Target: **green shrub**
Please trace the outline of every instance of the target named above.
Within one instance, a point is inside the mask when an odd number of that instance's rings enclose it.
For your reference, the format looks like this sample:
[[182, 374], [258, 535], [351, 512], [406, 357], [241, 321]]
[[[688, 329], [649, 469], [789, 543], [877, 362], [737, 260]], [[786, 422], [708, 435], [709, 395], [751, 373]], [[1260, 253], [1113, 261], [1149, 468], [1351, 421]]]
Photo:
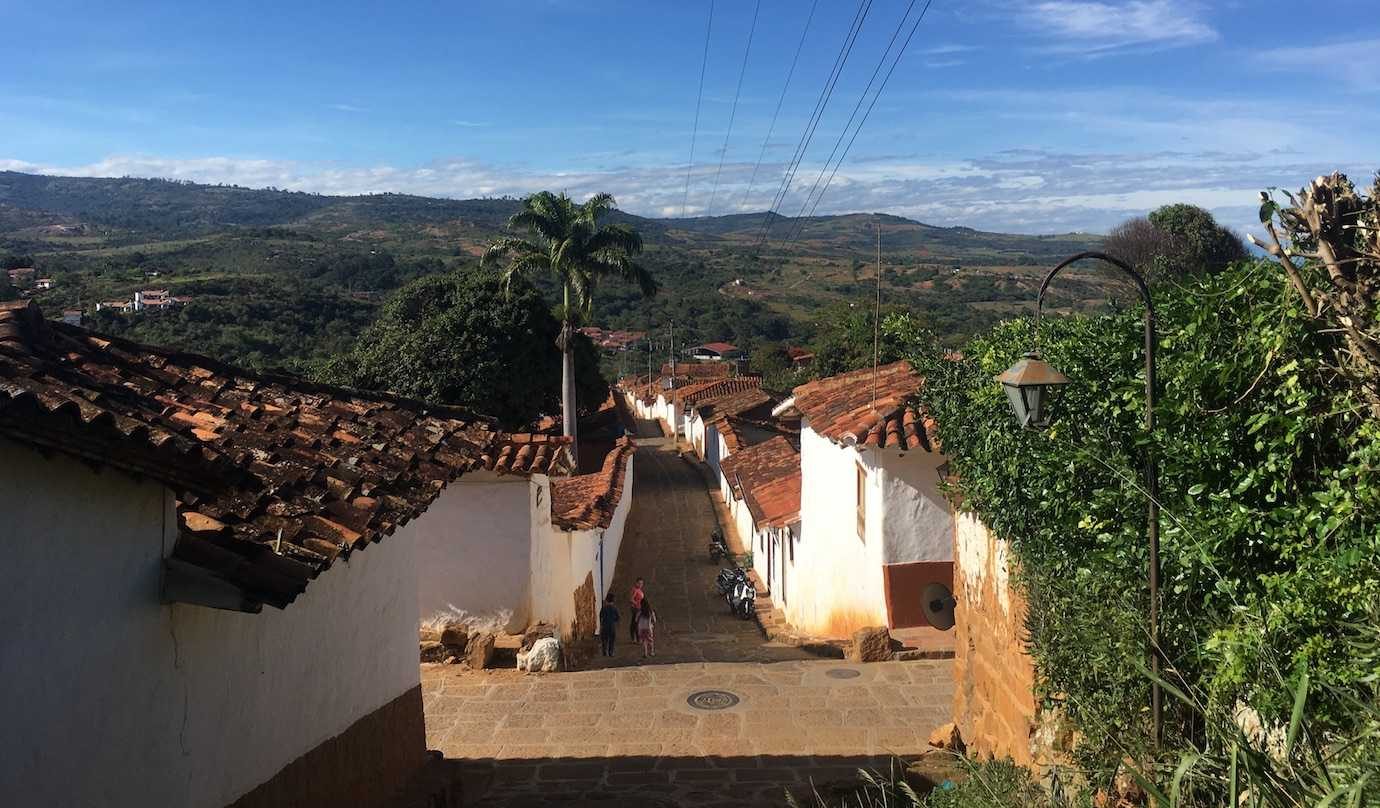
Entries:
[[[966, 347], [962, 361], [950, 361], [907, 318], [892, 318], [887, 328], [912, 346], [910, 355], [927, 379], [922, 402], [933, 415], [963, 503], [999, 535], [1010, 539], [1029, 606], [1028, 632], [1042, 697], [1062, 702], [1084, 733], [1078, 756], [1093, 768], [1108, 768], [1147, 742], [1149, 684], [1135, 664], [1145, 658], [1146, 571], [1145, 506], [1140, 470], [1145, 449], [1152, 446], [1160, 462], [1163, 575], [1161, 641], [1173, 681], [1202, 693], [1215, 706], [1243, 700], [1273, 715], [1287, 709], [1274, 682], [1294, 682], [1307, 669], [1320, 686], [1313, 711], [1319, 731], [1345, 730], [1351, 722], [1344, 700], [1380, 671], [1380, 662], [1357, 657], [1346, 644], [1344, 626], [1371, 620], [1380, 596], [1380, 491], [1372, 471], [1380, 462], [1375, 423], [1367, 420], [1349, 388], [1330, 369], [1338, 337], [1317, 328], [1265, 264], [1241, 263], [1221, 274], [1157, 293], [1161, 396], [1154, 439], [1146, 439], [1141, 424], [1144, 403], [1140, 312], [1047, 319], [1038, 344], [1048, 360], [1075, 381], [1063, 394], [1055, 423], [1044, 434], [1018, 430], [994, 377], [1032, 346], [1031, 321], [1004, 322]], [[1202, 717], [1172, 704], [1167, 721], [1172, 743], [1193, 746], [1203, 743]]]

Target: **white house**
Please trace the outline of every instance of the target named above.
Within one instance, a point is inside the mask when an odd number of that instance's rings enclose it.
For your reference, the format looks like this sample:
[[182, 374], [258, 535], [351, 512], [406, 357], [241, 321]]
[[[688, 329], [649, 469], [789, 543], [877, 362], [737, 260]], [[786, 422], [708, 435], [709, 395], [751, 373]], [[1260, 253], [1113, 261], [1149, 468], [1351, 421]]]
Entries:
[[[742, 448], [720, 461], [720, 479], [721, 491], [737, 532], [745, 543], [753, 542], [757, 535], [758, 526], [747, 498], [748, 492], [768, 483], [799, 473], [801, 465], [800, 455], [795, 445], [784, 435], [777, 435], [758, 444]], [[754, 566], [756, 562], [756, 548], [748, 548], [754, 551]]]
[[725, 342], [711, 342], [686, 349], [686, 354], [697, 360], [715, 362], [738, 356], [740, 352], [736, 346]]
[[241, 370], [214, 360], [153, 348], [44, 319], [37, 305], [0, 304], [0, 539], [6, 555], [0, 601], [0, 675], [7, 692], [0, 760], [0, 794], [8, 805], [178, 806], [182, 808], [383, 805], [425, 766], [426, 753], [417, 651], [416, 542], [397, 528], [432, 518], [426, 509], [449, 482], [478, 467], [497, 436], [489, 421], [456, 410]]
[[940, 491], [940, 468], [946, 459], [934, 449], [925, 423], [908, 404], [922, 383], [908, 363], [898, 362], [800, 385], [776, 412], [795, 411], [801, 416], [801, 471], [800, 532], [789, 569], [790, 599], [783, 605], [787, 622], [812, 635], [842, 637], [867, 624], [898, 628], [927, 625], [921, 600], [925, 585], [936, 582], [952, 586], [954, 520], [951, 507]]
[[586, 612], [608, 591], [621, 542], [626, 514], [631, 505], [633, 445], [626, 437], [618, 441], [599, 472], [570, 477], [564, 438], [537, 435], [508, 435], [485, 459], [485, 467], [451, 485], [413, 529], [417, 539], [419, 613], [423, 622], [442, 622], [448, 618], [499, 616], [509, 631], [520, 631], [532, 623], [543, 622], [558, 626], [565, 638], [593, 633]]
[[769, 416], [774, 400], [760, 389], [760, 377], [744, 376], [701, 383], [683, 391], [678, 401], [682, 434], [700, 458], [705, 459], [707, 455], [706, 424], [707, 420], [717, 414], [736, 415], [756, 413], [760, 416]]
[[801, 470], [799, 466], [785, 475], [759, 484], [744, 492], [744, 501], [751, 516], [754, 528], [753, 545], [753, 568], [766, 586], [773, 605], [784, 612], [789, 606], [791, 593], [790, 578], [795, 566], [795, 554], [800, 536]]

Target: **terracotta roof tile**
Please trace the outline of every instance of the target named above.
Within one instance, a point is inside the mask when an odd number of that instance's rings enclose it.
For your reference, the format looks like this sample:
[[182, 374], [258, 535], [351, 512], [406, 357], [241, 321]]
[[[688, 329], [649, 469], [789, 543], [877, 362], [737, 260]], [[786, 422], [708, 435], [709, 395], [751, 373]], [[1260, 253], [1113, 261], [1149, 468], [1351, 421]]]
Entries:
[[618, 440], [614, 448], [606, 457], [600, 472], [553, 480], [551, 486], [551, 512], [553, 524], [564, 530], [585, 530], [609, 527], [623, 492], [628, 462], [636, 448], [631, 439], [624, 437]]
[[504, 433], [487, 449], [483, 457], [484, 468], [502, 475], [514, 474], [521, 475], [543, 474], [553, 476], [570, 474], [573, 470], [568, 449], [572, 440], [563, 436], [534, 433]]
[[842, 444], [904, 450], [917, 449], [933, 451], [932, 435], [933, 425], [929, 419], [918, 418], [908, 403], [921, 386], [922, 380], [908, 362], [902, 361], [872, 369], [864, 369], [819, 380], [794, 388], [794, 407], [816, 433]]
[[757, 486], [798, 472], [800, 468], [799, 449], [783, 436], [775, 436], [763, 442], [741, 450], [720, 461], [720, 468], [736, 499], [743, 499], [746, 492]]
[[731, 417], [755, 411], [769, 410], [776, 400], [772, 396], [761, 389], [759, 384], [718, 396], [699, 400], [695, 406], [696, 412], [708, 423], [719, 424]]
[[702, 404], [712, 404], [715, 400], [748, 390], [760, 389], [761, 377], [749, 376], [742, 376], [733, 378], [708, 381], [692, 385], [679, 390], [677, 398], [685, 408], [696, 407]]
[[745, 500], [757, 526], [783, 527], [799, 520], [802, 476], [798, 466], [791, 474], [756, 485], [746, 492]]
[[726, 378], [732, 375], [733, 369], [733, 363], [713, 362], [676, 362], [673, 369], [671, 363], [664, 363], [660, 370], [660, 376], [665, 377], [673, 376], [699, 379]]
[[[424, 511], [446, 484], [467, 471], [503, 462], [503, 446], [513, 445], [514, 436], [500, 436], [490, 420], [455, 408], [431, 406], [399, 397], [311, 383], [291, 377], [250, 372], [208, 358], [97, 335], [76, 326], [44, 321], [37, 305], [0, 304], [0, 436], [160, 480], [176, 493], [180, 535], [171, 556], [204, 568], [239, 587], [253, 600], [282, 608], [337, 558], [382, 538]], [[540, 450], [535, 449], [527, 467], [541, 463]]]

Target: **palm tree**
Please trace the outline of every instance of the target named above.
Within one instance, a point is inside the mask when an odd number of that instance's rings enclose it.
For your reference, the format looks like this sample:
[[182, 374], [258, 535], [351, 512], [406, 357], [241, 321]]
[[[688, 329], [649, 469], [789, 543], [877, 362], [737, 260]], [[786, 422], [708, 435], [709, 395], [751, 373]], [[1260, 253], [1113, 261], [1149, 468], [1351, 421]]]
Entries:
[[508, 262], [502, 273], [505, 285], [520, 277], [528, 277], [539, 272], [550, 272], [561, 286], [563, 298], [559, 313], [562, 327], [556, 344], [562, 353], [562, 413], [564, 434], [571, 438], [572, 455], [577, 441], [573, 333], [580, 317], [590, 312], [595, 288], [602, 279], [612, 276], [637, 284], [645, 298], [656, 294], [657, 284], [648, 271], [634, 260], [642, 249], [642, 237], [628, 225], [598, 223], [600, 218], [615, 208], [614, 196], [603, 192], [578, 205], [566, 195], [543, 191], [524, 198], [522, 209], [510, 217], [506, 225], [510, 230], [525, 231], [526, 236], [501, 236], [483, 254], [481, 266], [505, 258]]

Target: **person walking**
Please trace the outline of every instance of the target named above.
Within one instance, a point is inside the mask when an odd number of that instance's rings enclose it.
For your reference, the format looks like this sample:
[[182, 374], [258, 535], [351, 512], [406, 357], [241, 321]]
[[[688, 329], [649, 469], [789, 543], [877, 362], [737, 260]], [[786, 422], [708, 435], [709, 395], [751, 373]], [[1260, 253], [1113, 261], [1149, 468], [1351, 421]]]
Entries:
[[643, 597], [637, 616], [638, 637], [643, 649], [643, 658], [650, 656], [655, 657], [654, 642], [654, 630], [656, 622], [656, 616], [648, 598]]
[[614, 603], [614, 594], [609, 592], [599, 615], [601, 647], [604, 656], [613, 657], [614, 652], [616, 625], [620, 618], [620, 614]]
[[639, 576], [636, 581], [630, 597], [630, 639], [635, 643], [639, 641], [637, 625], [640, 607], [645, 597], [644, 586], [644, 579]]

